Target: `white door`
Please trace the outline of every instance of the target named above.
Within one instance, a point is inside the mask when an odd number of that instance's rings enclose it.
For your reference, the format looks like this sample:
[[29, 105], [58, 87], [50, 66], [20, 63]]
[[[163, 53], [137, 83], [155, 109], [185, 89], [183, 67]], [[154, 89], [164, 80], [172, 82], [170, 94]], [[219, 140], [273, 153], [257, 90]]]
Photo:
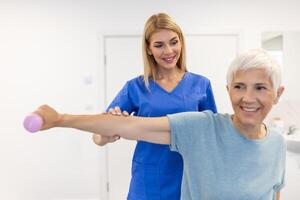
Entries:
[[[238, 54], [238, 35], [232, 34], [198, 34], [194, 35], [186, 35], [187, 56], [188, 64], [188, 70], [192, 72], [201, 74], [207, 77], [211, 80], [216, 100], [218, 111], [223, 112], [231, 112], [231, 108], [226, 89], [226, 71], [230, 61]], [[106, 106], [110, 103], [119, 90], [122, 88], [126, 81], [138, 75], [142, 74], [143, 71], [141, 47], [141, 37], [137, 36], [108, 36], [104, 38], [106, 62]], [[135, 144], [135, 141], [128, 141], [122, 140], [108, 146], [108, 164], [109, 200], [122, 200], [126, 199], [129, 186], [131, 171], [131, 161]]]
[[[121, 36], [117, 37], [105, 37], [105, 54], [106, 58], [105, 71], [106, 81], [105, 85], [106, 89], [106, 105], [107, 107], [127, 81], [143, 73], [143, 66], [141, 49], [141, 41], [140, 36]], [[107, 146], [108, 157], [107, 162], [109, 190], [108, 195], [110, 200], [125, 200], [128, 192], [131, 174], [131, 162], [134, 149], [136, 142], [122, 139]]]

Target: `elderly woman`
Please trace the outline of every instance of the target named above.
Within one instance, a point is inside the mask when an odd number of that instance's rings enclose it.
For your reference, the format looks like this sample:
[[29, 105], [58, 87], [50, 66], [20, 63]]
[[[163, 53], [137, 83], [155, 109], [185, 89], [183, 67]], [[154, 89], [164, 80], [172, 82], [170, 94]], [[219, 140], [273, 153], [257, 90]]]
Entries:
[[280, 191], [284, 184], [285, 164], [285, 151], [286, 147], [282, 136], [268, 129], [263, 121], [273, 105], [277, 103], [284, 90], [281, 84], [281, 75], [277, 62], [263, 50], [252, 50], [239, 56], [234, 60], [229, 68], [227, 76], [227, 88], [233, 108], [235, 114], [215, 114], [211, 111], [197, 112], [187, 112], [169, 115], [165, 117], [152, 118], [117, 116], [108, 114], [92, 115], [78, 115], [60, 114], [50, 107], [45, 105], [38, 108], [36, 113], [42, 116], [44, 122], [42, 131], [53, 127], [68, 127], [101, 134], [105, 136], [118, 135], [126, 139], [145, 141], [161, 144], [170, 144], [170, 149], [181, 154], [184, 161], [184, 170], [181, 199], [186, 200], [192, 199], [197, 200], [279, 200]]

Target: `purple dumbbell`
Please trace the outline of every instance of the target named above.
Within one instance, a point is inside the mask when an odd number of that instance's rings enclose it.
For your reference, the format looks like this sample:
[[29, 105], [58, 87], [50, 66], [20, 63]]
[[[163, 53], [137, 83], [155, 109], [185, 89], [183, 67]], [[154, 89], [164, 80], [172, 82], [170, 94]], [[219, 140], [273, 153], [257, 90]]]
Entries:
[[33, 113], [25, 117], [23, 124], [24, 128], [28, 131], [32, 133], [34, 133], [38, 131], [42, 128], [43, 121], [42, 117], [37, 114]]

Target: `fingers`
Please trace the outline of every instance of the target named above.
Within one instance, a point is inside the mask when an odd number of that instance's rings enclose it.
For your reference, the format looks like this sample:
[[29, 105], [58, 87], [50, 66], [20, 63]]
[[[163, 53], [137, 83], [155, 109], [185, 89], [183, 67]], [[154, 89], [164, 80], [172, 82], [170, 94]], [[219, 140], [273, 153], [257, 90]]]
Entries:
[[108, 138], [108, 143], [112, 143], [120, 139], [120, 136], [116, 135]]
[[121, 109], [117, 106], [113, 108], [110, 108], [108, 112], [111, 114], [116, 115], [122, 115]]
[[125, 116], [129, 116], [129, 113], [127, 111], [123, 111], [122, 114]]
[[115, 115], [122, 116], [120, 115], [129, 116], [129, 113], [127, 111], [123, 111], [123, 113], [120, 108], [121, 107], [115, 106], [117, 107], [111, 108], [108, 110], [108, 113]]
[[108, 137], [97, 134], [93, 134], [93, 139], [94, 143], [100, 146], [103, 146], [107, 144], [108, 143], [112, 143], [120, 139], [120, 136], [115, 135], [115, 136]]
[[102, 136], [98, 134], [93, 134], [93, 142], [98, 145], [101, 146], [103, 146], [107, 144], [109, 139], [108, 137]]
[[42, 118], [42, 125], [41, 130], [44, 130], [58, 126], [59, 120], [61, 117], [61, 115], [54, 109], [47, 105], [43, 105], [39, 107], [38, 107], [36, 111], [32, 112], [38, 115]]

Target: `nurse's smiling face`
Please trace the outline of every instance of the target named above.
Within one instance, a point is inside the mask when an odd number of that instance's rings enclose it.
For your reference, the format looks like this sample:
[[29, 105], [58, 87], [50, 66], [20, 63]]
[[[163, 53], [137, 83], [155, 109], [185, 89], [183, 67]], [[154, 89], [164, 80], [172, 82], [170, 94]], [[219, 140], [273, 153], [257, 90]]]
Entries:
[[178, 60], [180, 56], [182, 46], [178, 35], [174, 32], [170, 30], [162, 29], [152, 34], [149, 41], [149, 46], [147, 50], [148, 54], [153, 56], [157, 64], [157, 67], [162, 68], [168, 70], [173, 69], [176, 67]]

